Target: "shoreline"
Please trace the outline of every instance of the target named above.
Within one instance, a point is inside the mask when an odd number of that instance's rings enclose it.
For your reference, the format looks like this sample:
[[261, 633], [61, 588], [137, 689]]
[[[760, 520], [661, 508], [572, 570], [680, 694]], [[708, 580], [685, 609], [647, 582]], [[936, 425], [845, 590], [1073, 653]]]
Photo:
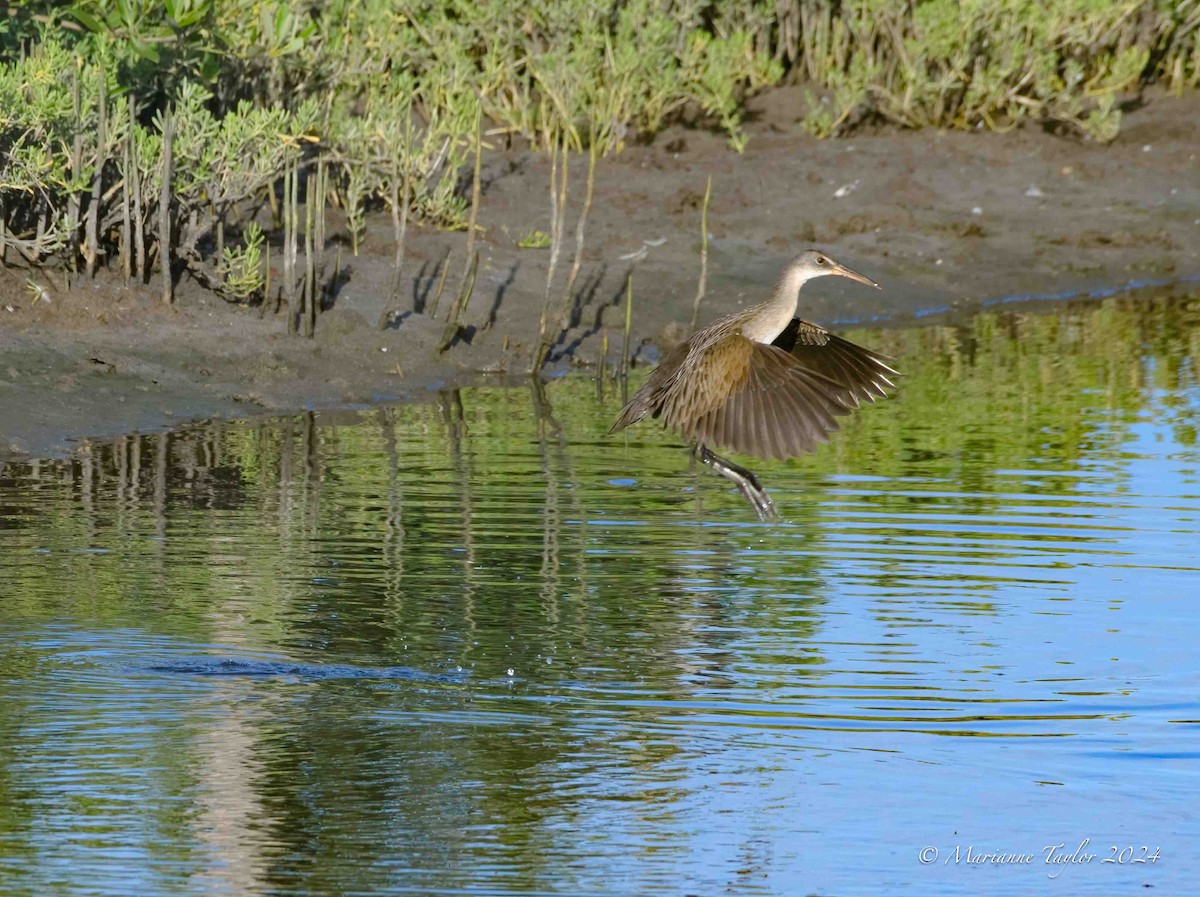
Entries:
[[[871, 296], [849, 284], [814, 282], [801, 295], [801, 316], [831, 326], [902, 326], [1004, 305], [1045, 304], [1094, 293], [1121, 293], [1123, 283], [1180, 284], [1200, 292], [1200, 95], [1155, 95], [1128, 116], [1119, 139], [1104, 147], [1024, 129], [1004, 134], [885, 130], [827, 142], [808, 137], [797, 122], [799, 90], [783, 86], [751, 100], [746, 152], [734, 154], [721, 134], [677, 126], [600, 164], [571, 320], [546, 370], [595, 363], [607, 334], [610, 365], [621, 351], [625, 278], [632, 276], [634, 299], [631, 343], [643, 363], [654, 359], [654, 341], [690, 320], [699, 269], [700, 208], [706, 176], [713, 177], [707, 287], [700, 322], [760, 299], [790, 255], [818, 244], [880, 282], [885, 291]], [[73, 437], [104, 437], [163, 429], [183, 422], [418, 399], [432, 389], [489, 374], [522, 375], [531, 363], [545, 291], [547, 250], [518, 248], [523, 237], [549, 226], [549, 161], [522, 149], [486, 153], [477, 245], [481, 253], [477, 286], [464, 316], [468, 336], [439, 356], [447, 308], [463, 275], [465, 234], [410, 227], [405, 268], [406, 284], [393, 327], [375, 329], [391, 279], [390, 227], [382, 217], [373, 217], [361, 255], [341, 249], [343, 282], [311, 341], [286, 334], [286, 314], [227, 304], [184, 280], [174, 307], [160, 306], [155, 287], [133, 288], [106, 273], [63, 292], [58, 277], [16, 269], [0, 270], [0, 460], [71, 454]], [[439, 320], [425, 313], [444, 264], [449, 264]], [[341, 221], [332, 219], [325, 268], [332, 271], [344, 233]], [[570, 195], [565, 231], [572, 236], [582, 189]], [[568, 239], [555, 290], [561, 290], [573, 247]], [[583, 184], [582, 159], [572, 161], [572, 184]], [[34, 303], [30, 279], [47, 297]]]

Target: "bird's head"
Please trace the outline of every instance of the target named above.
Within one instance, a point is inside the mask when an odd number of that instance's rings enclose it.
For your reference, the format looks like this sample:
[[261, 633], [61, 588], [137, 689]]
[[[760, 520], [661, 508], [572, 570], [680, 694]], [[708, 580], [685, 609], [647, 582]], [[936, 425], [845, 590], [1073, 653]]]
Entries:
[[789, 266], [790, 272], [801, 284], [812, 278], [829, 275], [842, 276], [880, 290], [879, 285], [865, 276], [843, 265], [821, 250], [810, 249], [803, 252], [794, 259]]

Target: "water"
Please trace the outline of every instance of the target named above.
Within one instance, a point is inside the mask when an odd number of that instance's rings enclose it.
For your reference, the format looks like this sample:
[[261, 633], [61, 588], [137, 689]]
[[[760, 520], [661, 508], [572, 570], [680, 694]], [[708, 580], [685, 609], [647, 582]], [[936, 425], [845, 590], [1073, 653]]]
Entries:
[[75, 459], [0, 467], [0, 894], [975, 894], [1189, 892], [1198, 876], [1200, 464], [1197, 431], [1200, 310], [1183, 298], [1115, 299], [1032, 312], [989, 313], [962, 324], [856, 335], [894, 356], [907, 375], [900, 398], [868, 408], [812, 458], [757, 467], [786, 520], [762, 525], [723, 480], [690, 468], [676, 442], [650, 428], [616, 440], [602, 436], [620, 401], [576, 375], [534, 390], [484, 388], [439, 394], [427, 405], [205, 426], [82, 446]]

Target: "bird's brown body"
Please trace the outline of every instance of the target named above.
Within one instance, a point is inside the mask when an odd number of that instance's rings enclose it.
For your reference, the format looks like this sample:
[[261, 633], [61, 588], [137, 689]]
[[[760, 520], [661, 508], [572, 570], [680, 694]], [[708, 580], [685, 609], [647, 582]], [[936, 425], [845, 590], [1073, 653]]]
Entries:
[[873, 282], [812, 249], [792, 261], [768, 300], [749, 309], [726, 316], [704, 327], [667, 355], [624, 408], [610, 432], [616, 432], [647, 417], [655, 418], [696, 444], [700, 458], [739, 484], [762, 516], [774, 509], [751, 473], [711, 453], [713, 446], [767, 459], [795, 457], [811, 450], [838, 428], [836, 417], [849, 413], [862, 402], [886, 396], [896, 373], [885, 357], [836, 336], [820, 326], [794, 318], [800, 286], [809, 278], [832, 273], [875, 286]]

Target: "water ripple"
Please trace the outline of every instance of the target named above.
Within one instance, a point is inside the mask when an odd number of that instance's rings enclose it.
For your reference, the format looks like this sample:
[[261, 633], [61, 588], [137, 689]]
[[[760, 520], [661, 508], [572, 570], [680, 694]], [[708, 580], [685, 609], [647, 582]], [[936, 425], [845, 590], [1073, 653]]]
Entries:
[[[725, 482], [690, 467], [686, 451], [650, 427], [619, 440], [600, 438], [620, 401], [581, 376], [555, 381], [536, 402], [527, 390], [472, 389], [425, 405], [187, 427], [172, 433], [85, 444], [76, 459], [0, 468], [3, 713], [0, 717], [0, 878], [8, 892], [125, 894], [496, 893], [716, 893], [963, 893], [967, 869], [921, 867], [917, 850], [958, 840], [1015, 852], [1078, 839], [1161, 844], [1170, 866], [1072, 869], [1072, 894], [1154, 887], [1180, 893], [1195, 880], [1190, 819], [1200, 687], [1194, 659], [1200, 501], [1193, 324], [1185, 306], [1109, 303], [1048, 316], [985, 315], [966, 328], [935, 327], [863, 336], [896, 357], [907, 375], [900, 398], [867, 409], [811, 459], [757, 467], [786, 520], [759, 524]], [[1042, 887], [1042, 871], [1006, 870], [996, 893], [1031, 893]]]

